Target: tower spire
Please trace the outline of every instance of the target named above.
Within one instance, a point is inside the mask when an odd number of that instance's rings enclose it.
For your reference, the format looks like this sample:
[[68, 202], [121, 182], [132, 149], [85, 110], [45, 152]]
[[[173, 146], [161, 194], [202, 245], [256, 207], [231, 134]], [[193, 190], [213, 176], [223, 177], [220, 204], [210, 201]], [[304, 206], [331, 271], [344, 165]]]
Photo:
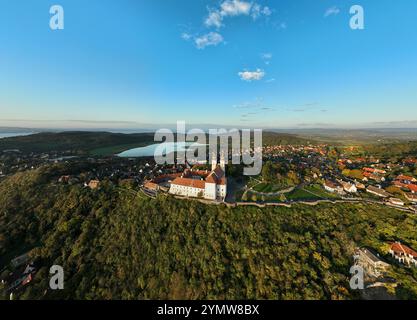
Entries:
[[224, 151], [222, 150], [220, 158], [220, 166], [223, 171], [226, 172], [226, 159]]
[[212, 160], [211, 164], [212, 170], [213, 171], [216, 169], [217, 165], [217, 156], [216, 152], [213, 152], [212, 156]]

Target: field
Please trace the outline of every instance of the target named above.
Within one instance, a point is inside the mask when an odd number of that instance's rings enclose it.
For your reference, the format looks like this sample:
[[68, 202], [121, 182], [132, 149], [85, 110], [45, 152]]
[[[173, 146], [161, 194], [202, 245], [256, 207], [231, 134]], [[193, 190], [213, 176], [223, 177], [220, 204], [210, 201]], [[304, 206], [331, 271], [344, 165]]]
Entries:
[[[294, 191], [281, 195], [277, 194], [269, 195], [266, 193], [275, 193], [284, 188], [282, 187], [278, 188], [278, 186], [264, 183], [261, 183], [252, 188], [256, 192], [248, 191], [246, 199], [243, 199], [243, 201], [264, 202], [274, 202], [297, 201], [311, 201], [329, 199], [335, 199], [339, 198], [338, 195], [330, 193], [324, 190], [321, 185], [312, 185], [295, 189]], [[240, 199], [243, 192], [236, 198]], [[258, 193], [265, 193], [265, 195], [257, 194]]]
[[147, 146], [149, 143], [137, 143], [133, 144], [130, 144], [118, 145], [100, 148], [94, 149], [90, 151], [90, 154], [94, 156], [109, 156], [121, 153], [128, 150], [141, 147]]
[[253, 187], [253, 190], [257, 192], [264, 193], [276, 193], [289, 187], [274, 184], [268, 183], [261, 183]]

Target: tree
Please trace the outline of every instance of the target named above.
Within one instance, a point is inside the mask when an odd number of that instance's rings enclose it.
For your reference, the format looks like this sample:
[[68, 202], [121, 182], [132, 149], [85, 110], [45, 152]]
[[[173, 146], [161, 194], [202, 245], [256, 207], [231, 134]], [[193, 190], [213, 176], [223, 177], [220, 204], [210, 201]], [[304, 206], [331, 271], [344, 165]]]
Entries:
[[276, 171], [272, 162], [271, 161], [267, 161], [263, 167], [262, 171], [262, 175], [263, 181], [268, 182], [272, 182], [275, 180], [276, 172]]

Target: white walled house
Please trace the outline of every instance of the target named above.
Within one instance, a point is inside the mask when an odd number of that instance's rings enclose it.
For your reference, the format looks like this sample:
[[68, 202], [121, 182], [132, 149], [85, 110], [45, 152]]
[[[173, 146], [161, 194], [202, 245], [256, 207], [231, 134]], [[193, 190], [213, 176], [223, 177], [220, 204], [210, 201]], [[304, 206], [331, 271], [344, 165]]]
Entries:
[[351, 184], [351, 183], [343, 181], [339, 181], [345, 191], [349, 193], [357, 193], [357, 188], [355, 184]]
[[390, 250], [389, 252], [398, 262], [406, 265], [411, 266], [417, 267], [417, 252], [407, 246], [400, 243], [401, 242], [396, 242], [391, 244]]

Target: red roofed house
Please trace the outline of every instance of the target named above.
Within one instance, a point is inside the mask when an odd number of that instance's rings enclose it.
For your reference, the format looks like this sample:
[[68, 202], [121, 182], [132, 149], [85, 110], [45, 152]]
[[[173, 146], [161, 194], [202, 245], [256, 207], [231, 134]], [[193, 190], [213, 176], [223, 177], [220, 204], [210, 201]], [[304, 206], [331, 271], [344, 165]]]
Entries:
[[170, 188], [169, 193], [182, 196], [203, 198], [209, 200], [224, 200], [227, 193], [227, 180], [225, 172], [225, 161], [223, 156], [219, 166], [216, 159], [212, 161], [212, 170], [210, 173], [202, 171], [196, 171], [186, 170], [181, 177], [179, 177], [172, 181]]
[[417, 252], [416, 252], [407, 246], [400, 243], [401, 242], [396, 242], [391, 244], [390, 253], [393, 257], [401, 263], [411, 266], [417, 267]]
[[149, 182], [146, 182], [144, 186], [145, 188], [146, 189], [152, 191], [158, 191], [159, 189], [159, 185], [156, 183], [152, 181], [147, 181]]
[[409, 184], [417, 182], [417, 178], [416, 180], [414, 177], [403, 175], [399, 175], [396, 179], [396, 181], [400, 181], [400, 182], [405, 184]]
[[323, 185], [325, 189], [326, 190], [330, 192], [335, 193], [343, 194], [343, 187], [337, 183], [329, 180], [326, 180]]
[[408, 185], [407, 187], [413, 194], [417, 194], [417, 185], [413, 184]]
[[100, 183], [100, 181], [98, 180], [91, 180], [88, 185], [89, 188], [92, 189], [97, 189], [99, 187]]
[[368, 168], [366, 167], [362, 169], [364, 170], [362, 171], [371, 173], [376, 174], [384, 174], [388, 173], [384, 170], [372, 168]]

